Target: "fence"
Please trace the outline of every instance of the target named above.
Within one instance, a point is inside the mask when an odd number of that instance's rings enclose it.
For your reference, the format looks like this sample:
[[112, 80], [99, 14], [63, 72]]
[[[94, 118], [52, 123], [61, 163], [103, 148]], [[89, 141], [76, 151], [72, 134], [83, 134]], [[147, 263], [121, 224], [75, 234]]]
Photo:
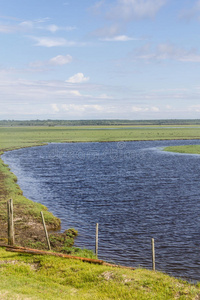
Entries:
[[[15, 242], [14, 224], [13, 213], [13, 201], [11, 198], [7, 203], [7, 208], [8, 216], [7, 214], [8, 226], [8, 245], [10, 246], [14, 246]], [[51, 250], [51, 246], [50, 243], [46, 226], [44, 216], [42, 210], [41, 213], [41, 217], [44, 229], [44, 231], [46, 238], [48, 249], [49, 250]], [[155, 243], [153, 238], [151, 239], [152, 263], [152, 270], [154, 271], [156, 270], [155, 263]], [[99, 231], [99, 225], [100, 224], [96, 223], [96, 227], [95, 244], [95, 254], [98, 259], [98, 255]]]

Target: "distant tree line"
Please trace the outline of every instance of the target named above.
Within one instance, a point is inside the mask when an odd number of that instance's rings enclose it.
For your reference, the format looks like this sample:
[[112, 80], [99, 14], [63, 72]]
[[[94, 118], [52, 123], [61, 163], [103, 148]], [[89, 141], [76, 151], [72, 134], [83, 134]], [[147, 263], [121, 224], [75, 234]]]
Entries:
[[125, 125], [200, 125], [200, 119], [178, 119], [156, 120], [117, 120], [119, 119], [113, 120], [53, 120], [47, 119], [49, 120], [26, 120], [22, 121], [18, 120], [1, 120], [0, 122], [0, 126], [4, 126], [8, 127], [13, 126], [104, 126]]

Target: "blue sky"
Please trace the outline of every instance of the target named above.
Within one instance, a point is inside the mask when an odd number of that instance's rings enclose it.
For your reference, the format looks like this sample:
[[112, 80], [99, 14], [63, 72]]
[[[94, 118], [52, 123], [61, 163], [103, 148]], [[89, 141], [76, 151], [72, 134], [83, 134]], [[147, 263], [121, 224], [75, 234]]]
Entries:
[[14, 119], [18, 120], [33, 119], [144, 119], [189, 119], [200, 118], [200, 0], [103, 0], [99, 1], [79, 0], [36, 0], [32, 1], [22, 0], [9, 0], [1, 2], [0, 17], [0, 119]]

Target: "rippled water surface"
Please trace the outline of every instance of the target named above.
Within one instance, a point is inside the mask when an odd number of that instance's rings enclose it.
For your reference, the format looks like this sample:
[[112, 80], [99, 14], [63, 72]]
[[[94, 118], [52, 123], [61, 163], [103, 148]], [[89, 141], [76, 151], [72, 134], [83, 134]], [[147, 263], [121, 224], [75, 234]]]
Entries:
[[57, 216], [62, 219], [62, 230], [71, 227], [78, 229], [80, 235], [77, 239], [76, 246], [94, 249], [95, 241], [95, 224], [99, 222], [99, 258], [130, 266], [142, 266], [146, 268], [151, 268], [151, 238], [155, 238], [156, 258], [156, 268], [173, 275], [193, 280], [200, 280], [200, 156], [175, 154], [161, 151], [162, 147], [170, 145], [199, 144], [200, 141], [147, 141], [143, 142], [50, 144], [46, 146], [23, 149], [8, 152], [3, 155], [4, 162], [10, 165], [12, 171], [17, 175], [19, 184], [23, 190], [25, 196], [35, 201], [43, 203]]

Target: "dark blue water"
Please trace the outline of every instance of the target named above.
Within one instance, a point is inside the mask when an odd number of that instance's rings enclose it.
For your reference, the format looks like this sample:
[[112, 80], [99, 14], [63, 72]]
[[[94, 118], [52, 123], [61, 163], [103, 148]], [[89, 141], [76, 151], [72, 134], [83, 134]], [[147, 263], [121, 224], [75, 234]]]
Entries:
[[23, 190], [25, 196], [35, 201], [43, 203], [52, 212], [62, 220], [62, 230], [71, 227], [78, 229], [80, 235], [77, 239], [76, 246], [94, 249], [95, 241], [95, 224], [99, 222], [99, 258], [130, 266], [142, 266], [146, 268], [151, 268], [151, 238], [155, 238], [156, 258], [156, 268], [178, 277], [194, 280], [200, 280], [200, 156], [175, 154], [161, 151], [162, 147], [169, 145], [199, 144], [200, 141], [143, 141], [141, 142], [49, 144], [48, 146], [30, 148], [4, 153], [3, 160], [10, 165], [12, 171], [17, 175], [19, 184]]

